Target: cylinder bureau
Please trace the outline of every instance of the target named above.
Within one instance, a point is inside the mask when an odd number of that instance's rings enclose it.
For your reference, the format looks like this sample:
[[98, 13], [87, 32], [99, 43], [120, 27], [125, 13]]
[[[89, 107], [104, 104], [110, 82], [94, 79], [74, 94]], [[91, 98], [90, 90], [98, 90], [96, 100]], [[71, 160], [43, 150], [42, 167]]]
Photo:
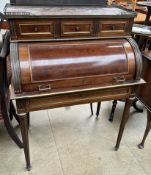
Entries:
[[135, 42], [131, 37], [131, 28], [136, 14], [133, 12], [114, 7], [104, 7], [94, 6], [90, 7], [86, 6], [70, 6], [66, 7], [52, 6], [45, 7], [35, 6], [25, 6], [7, 5], [4, 11], [9, 23], [11, 31], [10, 51], [12, 72], [12, 91], [11, 98], [16, 100], [17, 111], [20, 115], [20, 121], [26, 161], [26, 166], [29, 171], [30, 167], [30, 162], [28, 138], [27, 113], [33, 111], [72, 105], [109, 100], [122, 99], [126, 99], [126, 102], [122, 119], [115, 149], [118, 149], [124, 128], [128, 117], [131, 100], [135, 94], [137, 86], [145, 82], [140, 78], [141, 72], [141, 54]]

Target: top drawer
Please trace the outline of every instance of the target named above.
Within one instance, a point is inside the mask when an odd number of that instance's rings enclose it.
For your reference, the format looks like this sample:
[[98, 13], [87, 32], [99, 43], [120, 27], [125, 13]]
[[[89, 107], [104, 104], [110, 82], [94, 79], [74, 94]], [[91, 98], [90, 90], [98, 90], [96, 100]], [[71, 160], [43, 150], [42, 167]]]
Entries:
[[100, 21], [100, 25], [99, 34], [101, 36], [111, 36], [128, 35], [130, 32], [130, 22], [126, 20], [117, 20], [113, 21], [104, 20]]
[[68, 20], [64, 20], [62, 21], [61, 22], [61, 37], [69, 37], [84, 36], [91, 36], [93, 32], [92, 33], [93, 29], [93, 22], [91, 21], [79, 21], [81, 20], [77, 21], [78, 20], [72, 21]]
[[31, 20], [25, 21], [27, 20], [21, 20], [23, 21], [18, 21], [15, 23], [16, 27], [16, 30], [17, 38], [22, 39], [30, 38], [34, 39], [39, 38], [53, 38], [54, 36], [54, 22], [52, 21], [38, 20], [38, 22], [34, 21], [35, 20], [29, 21]]

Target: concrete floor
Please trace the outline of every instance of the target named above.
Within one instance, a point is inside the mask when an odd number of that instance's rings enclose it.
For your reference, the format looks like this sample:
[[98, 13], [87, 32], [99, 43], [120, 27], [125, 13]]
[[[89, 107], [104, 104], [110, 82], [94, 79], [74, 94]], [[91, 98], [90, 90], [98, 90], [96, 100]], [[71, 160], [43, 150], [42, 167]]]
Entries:
[[[0, 123], [0, 175], [75, 175], [151, 175], [151, 134], [148, 138], [144, 150], [139, 150], [137, 146], [143, 135], [146, 123], [146, 111], [142, 114], [136, 113], [132, 107], [131, 110], [131, 114], [124, 133], [120, 148], [117, 152], [113, 150], [116, 140], [120, 121], [123, 110], [123, 103], [119, 102], [116, 110], [114, 122], [110, 123], [108, 119], [112, 103], [110, 102], [103, 102], [101, 108], [100, 119], [96, 120], [94, 114], [91, 118], [89, 104], [85, 105], [73, 106], [69, 108], [61, 108], [31, 113], [31, 124], [29, 132], [32, 169], [30, 172], [25, 171], [25, 163], [23, 150], [19, 149], [12, 141], [7, 134], [5, 129], [3, 123]], [[20, 130], [15, 120], [13, 122], [16, 131], [20, 136]], [[95, 105], [94, 109], [96, 109]]]

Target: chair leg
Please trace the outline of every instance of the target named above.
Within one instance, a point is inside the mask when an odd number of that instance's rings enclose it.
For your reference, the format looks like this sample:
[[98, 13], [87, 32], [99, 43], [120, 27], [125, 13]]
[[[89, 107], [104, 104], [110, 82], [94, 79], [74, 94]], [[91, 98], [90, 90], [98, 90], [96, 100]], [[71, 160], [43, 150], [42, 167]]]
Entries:
[[109, 121], [112, 122], [114, 117], [114, 113], [116, 108], [117, 102], [117, 100], [114, 100], [113, 102], [112, 109], [110, 114]]
[[16, 110], [12, 101], [10, 101], [10, 115], [13, 115], [19, 124], [20, 124], [19, 116], [16, 114]]
[[12, 139], [18, 146], [19, 148], [23, 148], [23, 145], [19, 138], [15, 132], [13, 126], [11, 125], [7, 109], [6, 110], [5, 102], [2, 102], [1, 106], [2, 104], [2, 110], [1, 110], [5, 126], [7, 130], [9, 135]]
[[132, 103], [133, 100], [131, 99], [126, 99], [126, 101], [123, 114], [120, 126], [118, 135], [116, 144], [115, 149], [117, 151], [119, 147], [123, 133], [125, 126], [129, 116], [130, 107]]
[[139, 149], [143, 149], [144, 148], [144, 144], [148, 134], [151, 128], [151, 112], [149, 111], [147, 111], [147, 123], [146, 128], [142, 141], [138, 146]]
[[97, 105], [96, 118], [97, 120], [100, 112], [101, 102], [98, 102]]
[[93, 115], [93, 103], [90, 103], [91, 115]]
[[31, 170], [30, 157], [29, 149], [29, 145], [28, 130], [28, 112], [27, 114], [21, 115], [20, 116], [20, 121], [21, 131], [23, 143], [24, 149], [25, 158], [26, 162], [26, 168], [29, 172]]

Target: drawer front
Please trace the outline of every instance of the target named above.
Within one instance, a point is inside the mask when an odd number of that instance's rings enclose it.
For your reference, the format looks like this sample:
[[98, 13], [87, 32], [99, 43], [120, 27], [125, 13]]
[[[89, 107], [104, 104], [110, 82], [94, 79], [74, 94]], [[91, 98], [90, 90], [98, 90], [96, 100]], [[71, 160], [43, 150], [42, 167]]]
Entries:
[[121, 20], [123, 21], [102, 21], [100, 22], [100, 26], [99, 35], [104, 36], [111, 36], [126, 35], [130, 33], [130, 26], [129, 21], [125, 21]]
[[17, 21], [16, 24], [16, 34], [18, 39], [29, 39], [33, 38], [31, 39], [42, 38], [53, 38], [54, 36], [54, 22], [52, 21], [37, 21], [39, 22], [33, 21], [27, 21], [29, 22], [23, 21]]
[[93, 27], [93, 22], [91, 21], [70, 21], [66, 20], [68, 21], [61, 21], [61, 36], [66, 37], [84, 36], [90, 36], [92, 35]]

